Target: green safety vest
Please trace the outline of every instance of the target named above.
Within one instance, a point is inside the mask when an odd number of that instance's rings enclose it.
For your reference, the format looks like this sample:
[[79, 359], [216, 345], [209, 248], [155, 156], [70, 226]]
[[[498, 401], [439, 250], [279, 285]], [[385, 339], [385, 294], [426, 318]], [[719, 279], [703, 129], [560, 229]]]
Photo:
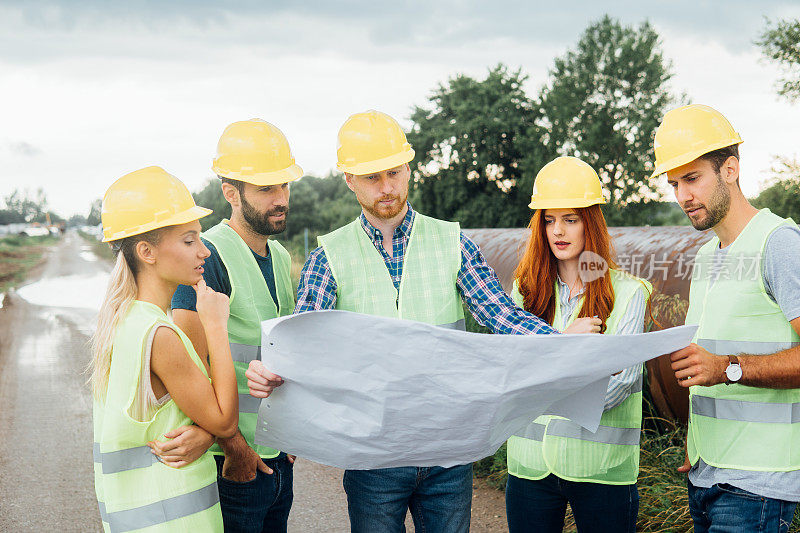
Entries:
[[463, 309], [456, 282], [461, 265], [460, 230], [458, 223], [442, 221], [416, 213], [405, 253], [399, 290], [395, 288], [383, 258], [364, 230], [359, 219], [317, 239], [324, 250], [337, 286], [336, 309], [380, 316], [407, 319], [461, 330], [465, 329]]
[[[277, 308], [251, 249], [229, 225], [225, 219], [217, 225], [203, 233], [203, 237], [215, 246], [228, 273], [231, 285], [230, 312], [228, 323], [229, 341], [237, 380], [239, 396], [239, 429], [250, 447], [263, 458], [275, 458], [281, 451], [254, 443], [255, 430], [260, 399], [250, 396], [245, 373], [251, 361], [260, 357], [261, 334], [261, 321], [291, 314], [296, 303], [290, 275], [291, 267], [291, 257], [287, 250], [279, 243], [271, 239], [267, 241], [272, 264], [278, 301]], [[221, 448], [215, 444], [210, 451], [218, 456], [223, 454]]]
[[161, 324], [168, 326], [178, 334], [194, 363], [207, 375], [204, 367], [187, 336], [156, 305], [136, 300], [115, 331], [107, 392], [104, 400], [94, 400], [94, 444], [93, 449], [96, 493], [105, 532], [143, 531], [154, 532], [193, 531], [202, 532], [223, 530], [216, 480], [217, 474], [215, 461], [210, 454], [205, 454], [190, 464], [178, 469], [167, 466], [156, 460], [146, 443], [155, 439], [164, 440], [164, 433], [192, 422], [171, 399], [159, 408], [150, 420], [142, 422], [129, 417], [128, 410], [134, 399], [140, 379], [150, 379], [141, 375], [145, 344], [154, 326]]
[[[544, 415], [537, 418], [527, 429], [525, 437], [512, 436], [507, 443], [507, 463], [509, 474], [525, 479], [534, 480], [542, 479], [552, 473], [562, 479], [579, 482], [592, 482], [611, 485], [628, 485], [637, 482], [639, 467], [639, 446], [642, 412], [642, 376], [627, 397], [620, 405], [603, 412], [597, 432], [591, 432], [563, 417]], [[620, 322], [637, 291], [645, 287], [652, 293], [652, 285], [648, 282], [615, 270], [610, 270], [614, 294], [614, 307], [606, 322], [606, 334], [615, 335]], [[556, 286], [555, 299], [556, 304], [554, 323], [561, 323], [560, 301]], [[518, 305], [523, 306], [523, 299], [515, 282], [512, 297]], [[579, 305], [567, 323], [574, 321], [583, 306]]]
[[[779, 227], [796, 225], [791, 219], [784, 219], [764, 208], [752, 219], [729, 247], [724, 261], [715, 266], [713, 257], [720, 241], [715, 236], [699, 250], [695, 259], [686, 324], [695, 324], [699, 326], [694, 342], [712, 353], [722, 355], [754, 354], [771, 354], [800, 344], [800, 338], [777, 305], [768, 295], [763, 283], [762, 268], [763, 254], [769, 235]], [[694, 465], [700, 457], [708, 464], [716, 467], [758, 471], [787, 471], [800, 469], [800, 389], [772, 389], [725, 383], [712, 386], [690, 386], [690, 416], [686, 451]], [[708, 284], [715, 271], [718, 278], [713, 284]]]

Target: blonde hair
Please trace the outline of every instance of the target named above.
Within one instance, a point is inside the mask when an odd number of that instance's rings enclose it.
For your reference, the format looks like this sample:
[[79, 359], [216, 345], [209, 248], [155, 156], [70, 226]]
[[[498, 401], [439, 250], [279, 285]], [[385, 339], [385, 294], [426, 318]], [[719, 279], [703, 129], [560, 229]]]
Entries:
[[98, 315], [97, 328], [91, 340], [92, 357], [87, 368], [94, 398], [103, 401], [106, 395], [110, 371], [112, 350], [117, 327], [138, 294], [136, 277], [139, 267], [135, 249], [137, 244], [142, 241], [157, 245], [160, 235], [159, 229], [110, 243], [116, 254], [116, 261], [110, 277], [105, 296]]

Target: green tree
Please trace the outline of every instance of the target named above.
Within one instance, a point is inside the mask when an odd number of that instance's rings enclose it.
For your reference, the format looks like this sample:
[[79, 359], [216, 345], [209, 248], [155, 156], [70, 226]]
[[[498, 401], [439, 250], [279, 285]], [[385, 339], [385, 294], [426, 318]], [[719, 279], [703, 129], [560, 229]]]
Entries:
[[211, 178], [206, 183], [204, 187], [199, 191], [192, 194], [197, 205], [211, 209], [213, 213], [200, 219], [201, 226], [204, 231], [220, 222], [221, 220], [229, 218], [231, 213], [231, 207], [222, 194], [221, 183], [218, 178]]
[[426, 107], [416, 106], [411, 116], [414, 125], [408, 136], [417, 153], [413, 168], [413, 203], [420, 211], [438, 218], [460, 221], [464, 227], [511, 227], [527, 224], [530, 214], [527, 205], [535, 172], [533, 168], [542, 166], [550, 155], [540, 142], [536, 124], [537, 110], [523, 88], [527, 77], [519, 70], [511, 70], [501, 64], [489, 71], [484, 81], [460, 74], [437, 87]]
[[18, 221], [31, 222], [41, 222], [45, 221], [48, 210], [48, 202], [44, 190], [40, 187], [33, 195], [28, 191], [21, 191], [16, 189], [7, 196], [4, 200], [8, 211], [17, 214], [17, 218], [22, 218]]
[[556, 59], [550, 74], [550, 81], [541, 93], [541, 119], [539, 123], [545, 133], [545, 146], [561, 155], [571, 155], [581, 158], [597, 170], [609, 195], [609, 203], [603, 208], [609, 224], [627, 224], [636, 225], [650, 222], [637, 214], [642, 210], [625, 210], [626, 205], [657, 199], [656, 186], [650, 179], [653, 158], [652, 145], [654, 133], [668, 105], [675, 100], [667, 87], [672, 74], [670, 65], [663, 55], [658, 34], [648, 22], [642, 23], [638, 28], [623, 25], [618, 21], [606, 16], [585, 30], [575, 49]]
[[800, 19], [790, 19], [774, 22], [767, 19], [765, 28], [756, 42], [765, 56], [777, 62], [783, 67], [784, 75], [778, 82], [777, 93], [793, 102], [800, 97]]
[[102, 199], [98, 198], [91, 203], [89, 212], [86, 218], [86, 224], [90, 226], [96, 226], [101, 224]]
[[796, 221], [800, 221], [800, 161], [795, 159], [777, 158], [776, 163], [772, 170], [773, 176], [769, 185], [752, 201], [753, 205], [759, 208], [768, 208], [777, 215], [784, 217], [791, 217]]

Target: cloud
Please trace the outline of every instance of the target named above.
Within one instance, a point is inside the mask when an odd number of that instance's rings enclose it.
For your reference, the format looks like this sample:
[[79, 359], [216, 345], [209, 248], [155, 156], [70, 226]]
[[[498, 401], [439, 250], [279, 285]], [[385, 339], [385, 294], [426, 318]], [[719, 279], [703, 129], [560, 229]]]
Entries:
[[8, 150], [16, 155], [27, 157], [34, 157], [38, 156], [42, 154], [42, 150], [38, 148], [30, 143], [22, 141], [17, 142], [11, 142], [7, 143]]

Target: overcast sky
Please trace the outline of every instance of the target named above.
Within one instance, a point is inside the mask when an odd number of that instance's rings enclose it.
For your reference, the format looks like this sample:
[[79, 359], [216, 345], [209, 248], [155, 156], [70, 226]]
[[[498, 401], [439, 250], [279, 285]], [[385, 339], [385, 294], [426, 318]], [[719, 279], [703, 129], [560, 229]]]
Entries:
[[62, 216], [87, 213], [90, 201], [101, 196], [111, 182], [126, 173], [150, 165], [161, 165], [196, 191], [212, 174], [210, 167], [219, 135], [229, 122], [260, 116], [286, 132], [298, 163], [309, 174], [323, 175], [335, 166], [336, 130], [351, 113], [373, 108], [392, 114], [408, 127], [412, 106], [423, 104], [436, 85], [461, 72], [481, 78], [500, 61], [531, 74], [527, 89], [533, 96], [545, 82], [554, 58], [574, 46], [586, 26], [606, 13], [632, 25], [649, 19], [661, 36], [666, 57], [674, 63], [673, 91], [722, 110], [742, 136], [742, 185], [746, 193], [755, 194], [769, 173], [773, 155], [799, 156], [800, 103], [793, 106], [775, 95], [778, 68], [764, 61], [753, 42], [764, 25], [764, 18], [800, 17], [800, 1], [631, 1], [604, 8], [592, 1], [550, 3], [457, 1], [371, 2], [241, 2], [223, 7], [204, 1], [52, 2], [0, 0], [0, 198], [17, 188], [45, 188], [51, 207]]

